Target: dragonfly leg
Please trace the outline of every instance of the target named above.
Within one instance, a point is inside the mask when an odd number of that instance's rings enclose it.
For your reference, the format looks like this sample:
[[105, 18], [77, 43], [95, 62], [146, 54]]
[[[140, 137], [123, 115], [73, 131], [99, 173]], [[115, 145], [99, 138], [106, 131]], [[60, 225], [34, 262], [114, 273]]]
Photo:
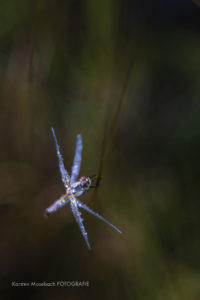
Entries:
[[98, 187], [98, 185], [92, 185], [91, 184], [90, 189]]
[[90, 187], [90, 188], [94, 188], [98, 186], [99, 186], [99, 185], [101, 178], [100, 176], [98, 179], [97, 175], [94, 175], [90, 176], [90, 177], [92, 184]]

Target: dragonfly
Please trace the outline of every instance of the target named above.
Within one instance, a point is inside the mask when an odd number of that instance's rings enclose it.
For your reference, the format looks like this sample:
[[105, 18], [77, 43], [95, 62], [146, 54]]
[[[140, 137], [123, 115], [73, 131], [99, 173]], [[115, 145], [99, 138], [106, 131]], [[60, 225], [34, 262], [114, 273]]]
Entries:
[[85, 204], [80, 201], [78, 197], [86, 193], [91, 189], [95, 188], [99, 185], [95, 183], [96, 176], [94, 175], [90, 177], [82, 176], [78, 181], [77, 179], [79, 174], [81, 162], [82, 147], [82, 138], [80, 134], [77, 135], [76, 140], [76, 144], [71, 176], [69, 174], [65, 168], [59, 145], [55, 133], [53, 126], [51, 129], [56, 147], [61, 178], [65, 188], [65, 193], [49, 207], [46, 210], [44, 215], [49, 216], [60, 208], [69, 203], [74, 217], [80, 229], [89, 250], [91, 249], [89, 241], [87, 232], [84, 225], [83, 220], [80, 209], [82, 209], [97, 217], [118, 232], [121, 233], [121, 231], [100, 215], [92, 210]]

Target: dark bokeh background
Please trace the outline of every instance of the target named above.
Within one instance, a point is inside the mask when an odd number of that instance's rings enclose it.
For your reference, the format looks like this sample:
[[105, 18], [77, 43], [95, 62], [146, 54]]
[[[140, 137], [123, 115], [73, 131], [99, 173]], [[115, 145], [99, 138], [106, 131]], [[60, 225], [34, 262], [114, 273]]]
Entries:
[[[28, 299], [92, 299], [185, 300], [200, 300], [200, 199], [199, 195], [200, 117], [200, 7], [190, 0], [150, 1], [145, 0], [89, 1], [1, 0], [0, 5], [0, 211], [0, 249], [1, 299], [15, 299], [24, 296]], [[90, 207], [104, 216], [124, 232], [120, 235], [91, 215], [83, 213], [92, 248], [91, 253], [87, 248], [69, 209], [65, 207], [47, 219], [43, 218], [45, 209], [64, 192], [58, 169], [56, 153], [50, 129], [54, 125], [64, 158], [66, 169], [71, 170], [76, 134], [82, 133], [84, 146], [81, 175], [98, 174], [99, 162], [102, 161], [102, 182], [96, 194], [92, 192], [83, 197]], [[90, 288], [11, 288], [11, 282], [54, 281], [90, 281]]]

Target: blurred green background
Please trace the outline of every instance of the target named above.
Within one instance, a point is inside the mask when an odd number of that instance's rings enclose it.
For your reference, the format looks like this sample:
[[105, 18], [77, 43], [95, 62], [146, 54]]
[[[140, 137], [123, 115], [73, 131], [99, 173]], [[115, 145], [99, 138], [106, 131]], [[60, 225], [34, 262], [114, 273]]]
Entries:
[[[190, 0], [149, 1], [145, 0], [58, 1], [52, 0], [19, 1], [1, 0], [0, 5], [0, 178], [0, 245], [1, 299], [84, 299], [93, 299], [184, 300], [200, 300], [200, 201], [199, 197], [200, 107], [200, 8]], [[82, 198], [88, 205], [122, 230], [123, 234], [119, 235], [108, 226], [84, 211], [83, 215], [93, 251], [88, 250], [68, 205], [45, 220], [43, 211], [64, 192], [59, 172], [55, 147], [51, 133], [51, 125], [55, 129], [66, 167], [70, 172], [74, 151], [76, 134], [81, 133], [83, 137], [83, 157], [80, 175], [88, 176], [98, 173], [100, 161], [102, 169], [102, 180], [97, 192], [92, 191]], [[59, 281], [90, 281], [90, 287], [80, 288], [59, 287], [51, 288], [13, 288], [11, 282]]]

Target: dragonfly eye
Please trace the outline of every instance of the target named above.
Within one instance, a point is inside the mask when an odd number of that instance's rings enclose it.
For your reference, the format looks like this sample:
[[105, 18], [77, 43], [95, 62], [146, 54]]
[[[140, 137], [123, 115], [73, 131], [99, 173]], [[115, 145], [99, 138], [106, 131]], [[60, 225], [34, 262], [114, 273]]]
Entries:
[[80, 178], [81, 185], [85, 188], [88, 188], [90, 184], [90, 179], [87, 177], [84, 176]]

